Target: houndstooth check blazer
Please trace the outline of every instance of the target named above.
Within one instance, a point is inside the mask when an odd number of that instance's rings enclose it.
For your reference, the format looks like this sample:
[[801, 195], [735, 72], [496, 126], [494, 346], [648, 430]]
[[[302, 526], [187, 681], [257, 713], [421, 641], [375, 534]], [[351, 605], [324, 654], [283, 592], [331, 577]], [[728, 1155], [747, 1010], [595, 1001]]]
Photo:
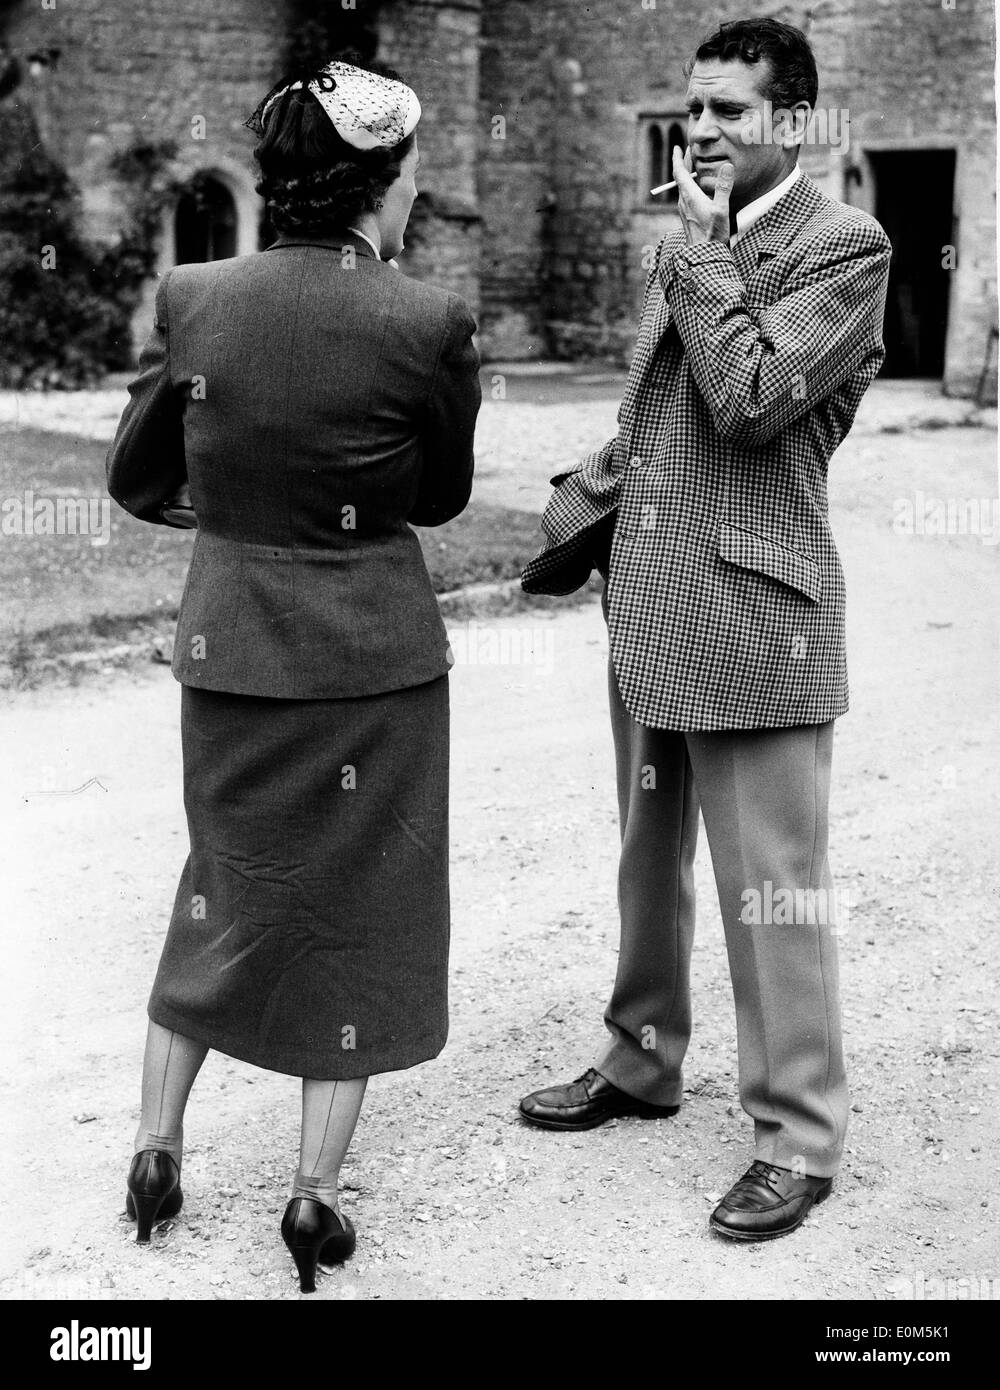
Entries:
[[686, 244], [682, 231], [662, 238], [646, 285], [637, 342], [618, 418], [619, 434], [568, 474], [559, 475], [541, 522], [546, 544], [521, 575], [528, 592], [567, 593], [588, 579], [603, 531], [613, 526], [607, 594], [610, 653], [626, 708], [643, 725], [674, 730], [730, 730], [801, 725], [829, 721], [848, 709], [843, 573], [828, 521], [827, 466], [885, 356], [881, 335], [891, 245], [879, 224], [865, 213], [827, 198], [805, 175], [736, 243]]

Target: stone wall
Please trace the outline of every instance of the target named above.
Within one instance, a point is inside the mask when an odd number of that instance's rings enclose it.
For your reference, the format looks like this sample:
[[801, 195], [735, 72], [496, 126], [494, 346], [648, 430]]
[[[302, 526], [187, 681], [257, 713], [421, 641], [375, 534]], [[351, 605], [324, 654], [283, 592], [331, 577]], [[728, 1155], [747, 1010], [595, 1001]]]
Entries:
[[[31, 102], [47, 146], [72, 174], [81, 189], [85, 233], [98, 240], [115, 242], [123, 225], [125, 192], [110, 172], [111, 156], [138, 141], [175, 140], [179, 152], [172, 172], [182, 179], [201, 170], [213, 173], [228, 187], [237, 203], [240, 253], [257, 249], [263, 207], [254, 190], [253, 137], [243, 122], [282, 73], [290, 12], [285, 0], [229, 0], [213, 6], [194, 0], [57, 0], [55, 10], [26, 2], [13, 7], [7, 27], [7, 43], [36, 73], [26, 78], [17, 97]], [[380, 8], [378, 55], [418, 86], [425, 114], [420, 128], [422, 208], [415, 219], [405, 266], [408, 273], [440, 281], [478, 303], [480, 243], [476, 180], [479, 0], [386, 1]], [[137, 347], [149, 331], [155, 287], [151, 282], [135, 316], [134, 331]], [[161, 269], [172, 263], [172, 236], [169, 216], [162, 233]], [[47, 62], [29, 65], [28, 56], [44, 55]]]
[[705, 27], [704, 7], [689, 0], [658, 0], [655, 9], [633, 2], [581, 4], [574, 0], [487, 0], [484, 7], [481, 122], [485, 131], [495, 113], [507, 114], [506, 139], [487, 141], [480, 188], [484, 220], [483, 329], [487, 349], [502, 355], [624, 356], [633, 342], [638, 301], [645, 276], [642, 251], [674, 221], [670, 213], [649, 213], [639, 200], [638, 118], [642, 111], [680, 108], [685, 87], [680, 64]]
[[[812, 31], [824, 59], [822, 100], [846, 106], [851, 112], [851, 151], [847, 163], [862, 175], [834, 195], [871, 207], [875, 195], [866, 152], [937, 148], [953, 149], [957, 156], [953, 202], [953, 240], [958, 258], [951, 284], [944, 387], [948, 393], [966, 395], [975, 390], [983, 365], [990, 329], [996, 322], [996, 148], [993, 74], [994, 12], [992, 0], [835, 0], [817, 10]], [[929, 185], [924, 192], [929, 203], [943, 194]]]
[[[215, 172], [232, 192], [239, 214], [239, 251], [256, 249], [262, 205], [253, 190], [252, 136], [242, 123], [277, 78], [285, 29], [284, 0], [234, 0], [209, 8], [200, 0], [76, 0], [60, 3], [51, 9], [25, 2], [12, 10], [6, 42], [24, 60], [37, 53], [50, 57], [27, 76], [15, 96], [30, 101], [49, 151], [64, 164], [81, 189], [85, 233], [97, 240], [115, 242], [124, 224], [126, 192], [110, 172], [111, 157], [138, 142], [175, 141], [178, 155], [172, 172], [182, 179], [199, 171]], [[134, 337], [139, 344], [149, 331], [155, 285], [151, 283], [134, 319]]]
[[401, 263], [409, 274], [441, 284], [463, 295], [476, 312], [480, 293], [481, 226], [477, 190], [480, 0], [420, 0], [389, 0], [380, 7], [378, 58], [397, 69], [418, 93], [423, 111], [417, 137], [421, 164], [417, 177], [419, 196], [407, 236], [407, 249]]
[[90, 233], [112, 239], [119, 225], [114, 186], [107, 177], [109, 155], [137, 141], [176, 140], [182, 169], [194, 171], [220, 161], [249, 171], [252, 137], [242, 124], [263, 93], [276, 79], [284, 28], [283, 0], [234, 0], [209, 8], [200, 0], [74, 0], [49, 10], [34, 2], [16, 7], [8, 31], [8, 44], [21, 54], [58, 52], [57, 59], [23, 84], [49, 148], [66, 166], [82, 188]]

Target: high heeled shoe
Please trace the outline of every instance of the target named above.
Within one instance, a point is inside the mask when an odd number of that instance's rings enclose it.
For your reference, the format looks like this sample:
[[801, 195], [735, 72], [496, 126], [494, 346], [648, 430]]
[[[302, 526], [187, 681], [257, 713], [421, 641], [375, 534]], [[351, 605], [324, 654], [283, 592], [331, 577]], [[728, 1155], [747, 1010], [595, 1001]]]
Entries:
[[137, 1221], [137, 1243], [149, 1243], [152, 1226], [158, 1221], [166, 1220], [178, 1213], [183, 1203], [178, 1166], [172, 1155], [164, 1151], [154, 1150], [142, 1150], [133, 1156], [127, 1180], [126, 1211], [129, 1217]]
[[295, 1262], [302, 1293], [315, 1292], [315, 1276], [317, 1264], [331, 1265], [343, 1262], [353, 1254], [356, 1244], [356, 1232], [350, 1221], [320, 1201], [306, 1197], [294, 1197], [289, 1202], [281, 1223], [281, 1235]]

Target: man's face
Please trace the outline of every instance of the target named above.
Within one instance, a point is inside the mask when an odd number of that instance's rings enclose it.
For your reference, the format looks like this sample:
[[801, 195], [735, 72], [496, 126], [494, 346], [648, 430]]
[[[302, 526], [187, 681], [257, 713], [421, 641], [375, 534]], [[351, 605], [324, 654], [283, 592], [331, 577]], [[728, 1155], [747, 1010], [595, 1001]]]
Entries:
[[[711, 59], [697, 62], [690, 75], [686, 99], [688, 114], [687, 136], [699, 185], [709, 197], [714, 194], [718, 164], [728, 160], [734, 167], [734, 181], [729, 208], [735, 212], [780, 182], [792, 169], [796, 149], [781, 144], [781, 131], [772, 121], [772, 114], [760, 87], [767, 84], [771, 74], [766, 59], [752, 66], [736, 60]], [[747, 132], [754, 132], [754, 139], [747, 140]]]

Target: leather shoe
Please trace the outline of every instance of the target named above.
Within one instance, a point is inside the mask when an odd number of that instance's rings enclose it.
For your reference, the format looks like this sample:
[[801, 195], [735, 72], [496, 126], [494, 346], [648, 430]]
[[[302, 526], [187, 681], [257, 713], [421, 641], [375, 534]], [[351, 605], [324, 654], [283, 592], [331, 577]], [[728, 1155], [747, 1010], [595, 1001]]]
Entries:
[[183, 1199], [180, 1183], [180, 1174], [176, 1159], [168, 1151], [154, 1150], [141, 1150], [133, 1156], [127, 1180], [126, 1211], [130, 1218], [137, 1221], [137, 1243], [149, 1243], [153, 1225], [176, 1215], [182, 1207]]
[[593, 1069], [589, 1069], [573, 1082], [537, 1091], [523, 1098], [519, 1106], [520, 1114], [532, 1124], [545, 1128], [563, 1130], [583, 1130], [596, 1127], [618, 1116], [631, 1115], [653, 1118], [665, 1118], [677, 1114], [679, 1106], [661, 1106], [642, 1101], [622, 1091]]
[[797, 1175], [791, 1170], [756, 1160], [733, 1186], [713, 1212], [709, 1222], [711, 1230], [730, 1238], [746, 1241], [760, 1241], [776, 1238], [792, 1232], [802, 1224], [813, 1204], [823, 1201], [832, 1190], [833, 1178]]

